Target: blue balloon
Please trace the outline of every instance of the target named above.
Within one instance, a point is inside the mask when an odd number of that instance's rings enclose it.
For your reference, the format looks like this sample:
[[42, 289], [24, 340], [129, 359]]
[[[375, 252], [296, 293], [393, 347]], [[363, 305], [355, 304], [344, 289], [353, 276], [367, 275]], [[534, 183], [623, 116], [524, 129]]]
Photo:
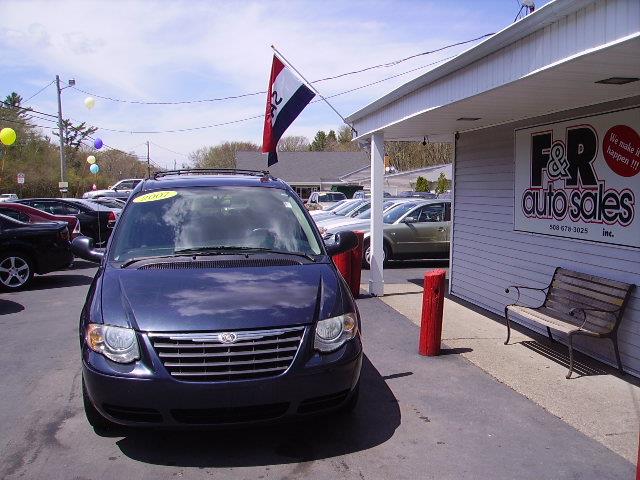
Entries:
[[101, 149], [103, 145], [103, 141], [99, 138], [96, 138], [94, 142], [94, 147], [99, 150], [100, 149]]
[[90, 165], [89, 169], [92, 174], [96, 174], [98, 173], [100, 169], [98, 165], [94, 163], [95, 164]]

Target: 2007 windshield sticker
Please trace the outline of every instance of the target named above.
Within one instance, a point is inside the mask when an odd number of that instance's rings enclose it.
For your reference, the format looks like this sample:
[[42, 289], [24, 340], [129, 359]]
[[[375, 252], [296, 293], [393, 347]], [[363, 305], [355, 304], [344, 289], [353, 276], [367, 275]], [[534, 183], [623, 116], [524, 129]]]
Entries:
[[177, 195], [177, 191], [157, 191], [150, 193], [146, 194], [136, 197], [133, 201], [134, 203], [138, 203], [151, 202], [163, 200], [173, 197]]

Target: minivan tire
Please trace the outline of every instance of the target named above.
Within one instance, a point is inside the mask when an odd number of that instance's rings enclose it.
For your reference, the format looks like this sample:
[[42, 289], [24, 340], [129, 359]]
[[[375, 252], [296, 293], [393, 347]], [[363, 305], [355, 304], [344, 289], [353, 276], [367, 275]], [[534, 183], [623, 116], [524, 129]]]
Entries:
[[[4, 291], [17, 291], [24, 288], [30, 284], [34, 275], [34, 266], [32, 261], [29, 256], [21, 252], [10, 251], [0, 255], [0, 267], [5, 268], [12, 266], [16, 269], [16, 265], [23, 272], [25, 265], [27, 269], [26, 277], [23, 275], [19, 277], [20, 283], [14, 285], [6, 284], [3, 277], [7, 276], [7, 272], [0, 272], [0, 288]], [[7, 277], [7, 281], [9, 282], [11, 277]], [[13, 263], [11, 263], [11, 259], [13, 259]]]
[[83, 378], [82, 385], [83, 404], [86, 418], [90, 425], [96, 430], [107, 431], [118, 428], [118, 425], [105, 418], [95, 407], [88, 395]]

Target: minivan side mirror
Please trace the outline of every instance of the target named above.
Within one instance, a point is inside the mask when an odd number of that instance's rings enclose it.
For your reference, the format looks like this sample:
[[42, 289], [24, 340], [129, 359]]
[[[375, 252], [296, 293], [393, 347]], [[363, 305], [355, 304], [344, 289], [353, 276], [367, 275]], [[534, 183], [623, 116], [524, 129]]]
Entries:
[[410, 223], [417, 223], [418, 220], [417, 217], [412, 216], [408, 216], [408, 217], [403, 218], [402, 223], [412, 224]]
[[94, 249], [93, 239], [86, 236], [78, 236], [71, 242], [71, 247], [73, 254], [85, 260], [96, 263], [101, 263], [105, 252]]
[[356, 235], [353, 231], [341, 231], [336, 233], [334, 237], [335, 241], [330, 244], [325, 246], [328, 255], [333, 256], [354, 249], [358, 246], [358, 239]]

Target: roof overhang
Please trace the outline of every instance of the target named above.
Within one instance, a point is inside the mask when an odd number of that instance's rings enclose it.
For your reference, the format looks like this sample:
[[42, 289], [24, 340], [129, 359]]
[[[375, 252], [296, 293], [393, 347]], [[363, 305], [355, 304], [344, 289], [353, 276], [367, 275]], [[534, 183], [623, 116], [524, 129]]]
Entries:
[[[359, 140], [366, 140], [373, 132], [383, 132], [385, 140], [428, 141], [449, 141], [455, 132], [470, 131], [588, 105], [592, 105], [640, 95], [640, 81], [621, 85], [603, 85], [595, 82], [611, 77], [640, 77], [640, 10], [631, 0], [614, 0], [610, 2], [590, 2], [565, 0], [551, 3], [488, 40], [371, 104], [347, 118], [355, 124]], [[608, 17], [625, 18], [624, 22], [619, 21], [609, 28]], [[606, 30], [606, 35], [599, 35], [600, 26]]]

